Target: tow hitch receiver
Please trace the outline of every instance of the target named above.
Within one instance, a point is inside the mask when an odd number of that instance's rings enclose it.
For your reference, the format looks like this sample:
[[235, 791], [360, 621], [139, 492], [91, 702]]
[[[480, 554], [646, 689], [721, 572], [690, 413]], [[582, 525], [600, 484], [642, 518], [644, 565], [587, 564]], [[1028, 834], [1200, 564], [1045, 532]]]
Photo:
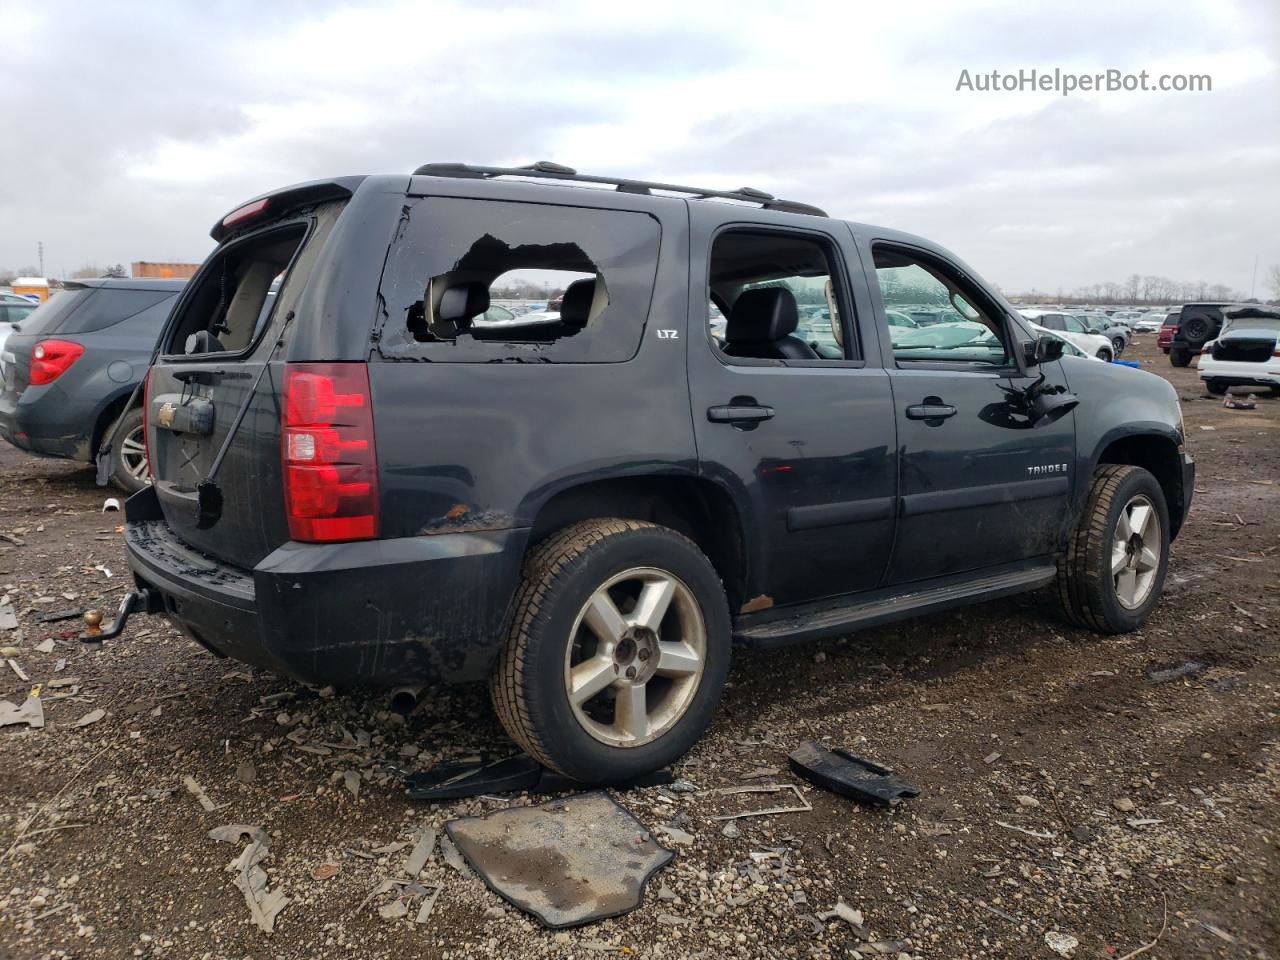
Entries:
[[804, 741], [789, 756], [789, 765], [796, 774], [820, 787], [857, 800], [883, 806], [894, 806], [904, 797], [911, 798], [919, 795], [919, 789], [900, 779], [890, 770], [841, 749], [828, 750], [814, 741]]
[[85, 629], [79, 636], [80, 641], [87, 644], [99, 644], [108, 639], [114, 639], [122, 632], [130, 615], [136, 612], [153, 613], [151, 592], [144, 587], [127, 593], [123, 598], [113, 621], [103, 627], [103, 616], [100, 610], [87, 610], [84, 615]]

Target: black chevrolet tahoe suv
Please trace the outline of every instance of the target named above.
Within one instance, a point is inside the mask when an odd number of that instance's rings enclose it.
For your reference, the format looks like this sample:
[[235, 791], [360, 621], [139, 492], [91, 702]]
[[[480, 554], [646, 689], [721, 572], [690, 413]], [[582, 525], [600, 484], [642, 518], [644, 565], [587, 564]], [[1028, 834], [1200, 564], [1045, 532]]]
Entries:
[[[1147, 619], [1162, 592], [1170, 545], [1190, 507], [1194, 475], [1173, 387], [1145, 372], [1062, 354], [1062, 341], [1032, 332], [1005, 299], [951, 253], [917, 236], [829, 218], [819, 209], [749, 189], [719, 191], [582, 175], [546, 161], [523, 169], [428, 163], [412, 175], [353, 177], [288, 187], [240, 206], [211, 231], [218, 246], [177, 302], [144, 387], [151, 486], [127, 501], [126, 542], [136, 588], [106, 637], [134, 610], [165, 614], [211, 651], [313, 683], [398, 685], [486, 679], [504, 728], [537, 760], [583, 782], [623, 782], [681, 757], [707, 728], [725, 683], [733, 645], [788, 643], [1052, 585], [1071, 621], [1104, 634], [1134, 630]], [[491, 300], [531, 286], [559, 308], [485, 319]], [[889, 327], [886, 309], [930, 303], [960, 318], [922, 328]], [[256, 322], [274, 278], [283, 278], [266, 324]]]

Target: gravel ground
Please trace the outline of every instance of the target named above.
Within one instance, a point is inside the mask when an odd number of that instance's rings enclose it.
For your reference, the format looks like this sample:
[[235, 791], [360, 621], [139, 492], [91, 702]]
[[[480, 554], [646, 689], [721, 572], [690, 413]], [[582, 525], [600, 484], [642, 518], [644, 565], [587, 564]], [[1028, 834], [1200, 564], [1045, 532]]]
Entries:
[[[418, 925], [416, 887], [369, 895], [397, 873], [422, 829], [530, 797], [425, 805], [405, 801], [384, 763], [426, 767], [439, 759], [510, 750], [481, 690], [432, 690], [409, 719], [388, 712], [384, 695], [311, 690], [208, 654], [157, 618], [136, 618], [123, 638], [94, 653], [71, 639], [78, 621], [40, 622], [39, 616], [65, 608], [112, 607], [128, 585], [116, 514], [105, 514], [89, 468], [0, 449], [0, 584], [20, 623], [0, 635], [16, 670], [0, 662], [0, 697], [18, 704], [41, 683], [46, 726], [0, 729], [0, 957], [594, 957], [611, 951], [648, 957], [1127, 957], [1159, 936], [1145, 957], [1280, 957], [1280, 826], [1277, 626], [1280, 614], [1280, 400], [1263, 398], [1255, 412], [1228, 411], [1202, 393], [1194, 370], [1173, 370], [1148, 338], [1129, 353], [1178, 386], [1199, 471], [1195, 511], [1175, 546], [1166, 598], [1142, 632], [1107, 639], [1065, 626], [1043, 592], [894, 625], [814, 646], [739, 655], [715, 726], [677, 771], [701, 791], [747, 783], [793, 783], [784, 758], [802, 738], [827, 738], [895, 768], [923, 792], [892, 811], [872, 810], [803, 785], [811, 811], [720, 822], [713, 815], [744, 808], [744, 798], [650, 787], [617, 794], [621, 802], [674, 849], [674, 862], [655, 876], [638, 911], [568, 932], [547, 932], [435, 852], [418, 877], [423, 888], [443, 885], [432, 915]], [[289, 898], [269, 935], [253, 923], [231, 866], [247, 843], [210, 840], [208, 831], [223, 824], [261, 825], [270, 848], [261, 862], [269, 888]], [[862, 925], [825, 913], [841, 901], [861, 914]], [[1190, 673], [1160, 681], [1150, 671], [1191, 662]], [[776, 806], [787, 794], [746, 799]], [[204, 789], [208, 811], [183, 778]]]

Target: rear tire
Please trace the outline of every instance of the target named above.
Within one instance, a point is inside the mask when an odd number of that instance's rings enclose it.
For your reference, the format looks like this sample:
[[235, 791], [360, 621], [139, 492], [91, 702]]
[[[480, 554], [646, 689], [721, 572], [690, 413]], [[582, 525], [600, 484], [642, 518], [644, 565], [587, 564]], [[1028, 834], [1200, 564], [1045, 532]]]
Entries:
[[[116, 487], [128, 494], [136, 493], [149, 485], [141, 407], [124, 412], [116, 432], [110, 455], [110, 477]], [[108, 437], [112, 429], [108, 427]]]
[[712, 719], [727, 677], [730, 658], [731, 623], [722, 582], [709, 561], [690, 540], [670, 529], [634, 520], [600, 519], [571, 524], [532, 549], [526, 558], [506, 643], [491, 676], [490, 694], [498, 716], [511, 738], [542, 764], [585, 784], [624, 784], [677, 760], [697, 742]]
[[1096, 354], [1097, 358], [1109, 363], [1113, 361], [1113, 354], [1109, 349], [1104, 347], [1099, 349]]
[[1103, 634], [1127, 633], [1141, 627], [1159, 601], [1168, 567], [1169, 521], [1164, 493], [1152, 473], [1131, 465], [1103, 465], [1095, 471], [1088, 499], [1064, 556], [1059, 559], [1056, 583], [1060, 604], [1067, 619], [1077, 625]]
[[1169, 356], [1172, 366], [1179, 368], [1184, 368], [1190, 365], [1191, 355], [1187, 350], [1180, 348], [1171, 348], [1169, 352]]
[[1213, 396], [1224, 396], [1228, 388], [1227, 384], [1217, 380], [1204, 380], [1206, 391]]
[[1125, 340], [1121, 337], [1117, 336], [1112, 339], [1113, 349], [1114, 347], [1115, 356], [1121, 356], [1125, 347]]

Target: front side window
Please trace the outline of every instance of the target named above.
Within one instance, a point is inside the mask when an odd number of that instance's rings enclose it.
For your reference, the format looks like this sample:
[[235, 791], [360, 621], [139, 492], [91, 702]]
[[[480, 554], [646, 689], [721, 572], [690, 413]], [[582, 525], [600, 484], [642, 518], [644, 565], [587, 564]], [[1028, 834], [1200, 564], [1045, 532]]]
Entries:
[[825, 240], [795, 234], [748, 230], [729, 230], [718, 235], [713, 243], [709, 265], [708, 329], [714, 344], [731, 363], [736, 359], [795, 361], [843, 360], [855, 356], [853, 349], [846, 349], [841, 300], [833, 269], [834, 252]]
[[645, 213], [431, 196], [408, 209], [408, 222], [389, 257], [382, 285], [385, 308], [378, 348], [384, 356], [459, 362], [623, 362], [636, 354], [643, 335], [655, 281], [660, 241], [659, 222]]
[[1000, 322], [989, 312], [974, 305], [979, 298], [966, 289], [942, 266], [908, 251], [877, 244], [873, 251], [877, 279], [886, 310], [905, 313], [917, 321], [916, 329], [889, 324], [889, 329], [894, 355], [900, 366], [924, 362], [962, 363], [1001, 366], [1008, 364], [1010, 356]]

